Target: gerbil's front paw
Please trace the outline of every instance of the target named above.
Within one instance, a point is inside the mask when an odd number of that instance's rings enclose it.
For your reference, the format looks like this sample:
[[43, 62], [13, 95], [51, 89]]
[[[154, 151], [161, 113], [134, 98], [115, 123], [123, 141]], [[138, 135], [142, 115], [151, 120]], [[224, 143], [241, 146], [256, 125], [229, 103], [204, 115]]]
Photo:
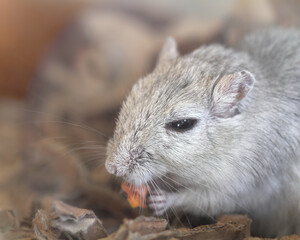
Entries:
[[159, 216], [163, 214], [169, 207], [170, 205], [168, 197], [165, 191], [159, 190], [157, 191], [152, 191], [149, 195], [147, 199], [147, 204], [148, 208], [154, 211], [154, 214]]

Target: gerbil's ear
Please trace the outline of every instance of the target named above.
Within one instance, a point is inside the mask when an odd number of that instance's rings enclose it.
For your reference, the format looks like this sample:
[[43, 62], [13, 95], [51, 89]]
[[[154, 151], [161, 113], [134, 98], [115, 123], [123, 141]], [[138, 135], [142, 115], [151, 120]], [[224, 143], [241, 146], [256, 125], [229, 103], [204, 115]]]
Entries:
[[165, 42], [160, 52], [158, 60], [157, 65], [165, 61], [173, 59], [179, 56], [179, 54], [177, 50], [177, 45], [176, 40], [172, 37], [168, 37]]
[[215, 85], [212, 94], [212, 110], [215, 115], [222, 118], [227, 118], [232, 117], [241, 111], [241, 108], [239, 108], [240, 102], [244, 99], [254, 86], [255, 78], [249, 71], [243, 70], [245, 71], [237, 72], [232, 74], [226, 75], [219, 80]]

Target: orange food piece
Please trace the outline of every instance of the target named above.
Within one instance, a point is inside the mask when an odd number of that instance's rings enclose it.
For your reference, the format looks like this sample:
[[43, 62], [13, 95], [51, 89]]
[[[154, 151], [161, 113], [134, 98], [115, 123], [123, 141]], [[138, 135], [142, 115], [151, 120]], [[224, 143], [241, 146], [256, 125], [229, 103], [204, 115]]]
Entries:
[[145, 186], [141, 186], [143, 187], [136, 188], [129, 184], [125, 182], [123, 182], [121, 186], [122, 190], [126, 193], [128, 202], [132, 208], [138, 208], [136, 207], [146, 208], [146, 197], [148, 193], [148, 188]]

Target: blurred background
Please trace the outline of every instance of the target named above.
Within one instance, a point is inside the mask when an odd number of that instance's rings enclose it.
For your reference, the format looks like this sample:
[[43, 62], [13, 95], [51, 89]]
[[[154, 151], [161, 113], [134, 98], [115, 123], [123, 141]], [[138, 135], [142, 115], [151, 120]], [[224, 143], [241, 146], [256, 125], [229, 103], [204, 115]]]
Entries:
[[[102, 221], [110, 233], [119, 227], [124, 217], [133, 217], [139, 215], [119, 196], [120, 182], [107, 174], [104, 168], [106, 142], [113, 133], [114, 123], [122, 101], [138, 78], [148, 73], [153, 69], [159, 51], [167, 36], [173, 36], [178, 42], [180, 54], [185, 54], [204, 44], [219, 43], [233, 48], [242, 36], [253, 30], [269, 26], [300, 27], [300, 0], [294, 0], [187, 0], [106, 0], [92, 1], [0, 0], [0, 232], [5, 233], [6, 239], [19, 239], [25, 235], [34, 238], [32, 221], [38, 208], [42, 207], [46, 199], [59, 199], [76, 206], [93, 210]], [[7, 210], [13, 211], [12, 221], [1, 225], [1, 217], [7, 220]]]

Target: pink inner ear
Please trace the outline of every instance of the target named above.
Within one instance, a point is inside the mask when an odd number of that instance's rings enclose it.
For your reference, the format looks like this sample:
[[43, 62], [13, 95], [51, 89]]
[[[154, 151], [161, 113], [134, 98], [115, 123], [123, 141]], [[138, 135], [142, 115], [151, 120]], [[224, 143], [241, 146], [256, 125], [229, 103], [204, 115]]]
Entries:
[[237, 96], [236, 97], [237, 102], [241, 101], [246, 95], [248, 91], [247, 92], [246, 87], [242, 82], [239, 87]]
[[179, 54], [177, 48], [177, 43], [175, 39], [171, 37], [168, 37], [165, 42], [164, 45], [161, 50], [159, 56], [158, 63], [162, 63], [162, 62], [176, 58]]
[[232, 89], [233, 87], [233, 81], [234, 75], [232, 74], [228, 75], [227, 75], [222, 78], [217, 85], [217, 86], [216, 90], [219, 91], [217, 92], [223, 95], [228, 94], [234, 89]]
[[227, 118], [232, 116], [236, 114], [237, 106], [240, 101], [245, 98], [254, 85], [254, 77], [250, 72], [246, 71], [242, 71], [222, 77], [215, 87], [213, 94], [213, 105], [214, 103], [213, 110], [214, 114], [220, 117]]

